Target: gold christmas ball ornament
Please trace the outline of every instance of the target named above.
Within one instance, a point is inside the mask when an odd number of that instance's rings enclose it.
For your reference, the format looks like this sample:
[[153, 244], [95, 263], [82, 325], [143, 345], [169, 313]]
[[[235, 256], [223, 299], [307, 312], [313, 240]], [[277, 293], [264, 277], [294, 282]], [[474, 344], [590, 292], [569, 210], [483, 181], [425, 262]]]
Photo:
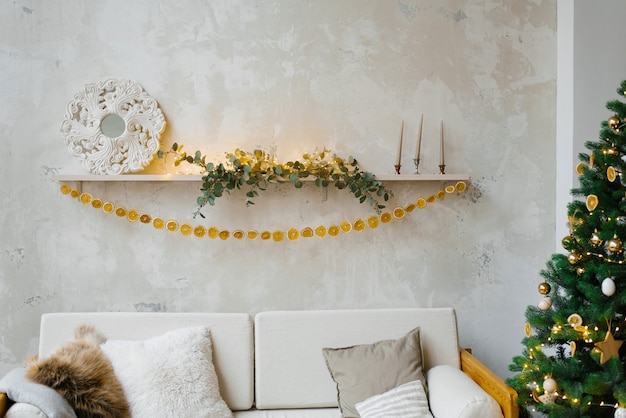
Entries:
[[607, 250], [614, 254], [618, 254], [622, 252], [624, 248], [623, 246], [623, 242], [616, 236], [618, 235], [614, 235], [614, 236], [611, 240], [607, 241]]
[[619, 155], [619, 152], [617, 148], [613, 146], [614, 147], [611, 147], [606, 150], [606, 154], [609, 155]]
[[616, 130], [619, 128], [621, 122], [620, 118], [616, 115], [612, 115], [608, 120], [608, 125], [611, 129]]
[[570, 264], [575, 264], [581, 260], [582, 259], [582, 255], [575, 250], [572, 250], [568, 255], [567, 257]]
[[579, 276], [583, 274], [584, 274], [585, 270], [583, 267], [578, 267], [576, 271], [577, 275], [579, 275]]
[[562, 244], [563, 248], [568, 250], [572, 248], [572, 247], [576, 242], [575, 237], [571, 235], [567, 235], [569, 236], [565, 236], [562, 240]]
[[551, 291], [551, 287], [547, 282], [543, 282], [538, 285], [538, 292], [542, 295], [546, 295]]
[[592, 234], [590, 238], [590, 243], [594, 246], [598, 247], [598, 246], [602, 245], [603, 242], [598, 233], [596, 229]]

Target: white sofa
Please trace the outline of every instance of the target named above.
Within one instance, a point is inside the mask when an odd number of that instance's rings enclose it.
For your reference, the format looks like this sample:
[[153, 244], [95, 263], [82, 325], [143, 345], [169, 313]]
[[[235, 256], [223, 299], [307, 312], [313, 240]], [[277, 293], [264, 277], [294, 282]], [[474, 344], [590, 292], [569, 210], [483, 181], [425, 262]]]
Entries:
[[[80, 324], [92, 324], [109, 339], [126, 340], [143, 340], [179, 328], [200, 325], [210, 328], [213, 350], [213, 361], [219, 381], [221, 396], [237, 418], [339, 418], [337, 387], [328, 370], [322, 351], [323, 347], [341, 347], [399, 338], [419, 325], [428, 390], [429, 405], [435, 418], [487, 418], [494, 417], [517, 418], [516, 393], [467, 351], [459, 348], [455, 311], [451, 308], [426, 309], [377, 309], [355, 310], [281, 311], [260, 312], [255, 317], [242, 313], [53, 313], [42, 315], [38, 357], [44, 358], [72, 339], [74, 330]], [[5, 395], [0, 393], [0, 417], [4, 417], [10, 407], [19, 408]]]

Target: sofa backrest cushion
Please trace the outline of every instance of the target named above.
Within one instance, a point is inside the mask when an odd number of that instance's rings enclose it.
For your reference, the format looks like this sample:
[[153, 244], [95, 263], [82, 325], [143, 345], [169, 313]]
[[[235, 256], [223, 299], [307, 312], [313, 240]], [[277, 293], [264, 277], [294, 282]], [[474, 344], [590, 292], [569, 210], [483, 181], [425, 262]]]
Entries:
[[175, 329], [192, 326], [205, 326], [210, 329], [213, 348], [213, 361], [219, 381], [221, 396], [232, 410], [247, 410], [253, 405], [254, 395], [254, 372], [253, 325], [250, 315], [242, 313], [141, 313], [107, 312], [105, 313], [60, 313], [44, 314], [41, 320], [39, 356], [43, 358], [53, 353], [60, 347], [72, 340], [75, 328], [82, 323], [92, 325], [109, 339], [122, 340], [142, 340], [161, 335]]
[[458, 368], [460, 364], [457, 327], [453, 308], [433, 308], [429, 309], [377, 309], [355, 310], [287, 311], [262, 312], [255, 316], [256, 408], [262, 409], [328, 407], [337, 406], [337, 390], [326, 365], [321, 348], [329, 347], [333, 348], [372, 343], [381, 340], [399, 338], [419, 325], [425, 370], [437, 365], [445, 364]]

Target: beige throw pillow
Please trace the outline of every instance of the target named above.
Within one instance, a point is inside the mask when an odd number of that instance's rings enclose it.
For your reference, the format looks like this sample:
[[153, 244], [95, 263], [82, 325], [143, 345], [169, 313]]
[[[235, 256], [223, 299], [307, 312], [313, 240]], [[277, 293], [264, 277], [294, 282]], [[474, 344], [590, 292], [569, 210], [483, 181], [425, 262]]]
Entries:
[[399, 339], [380, 341], [374, 343], [341, 348], [323, 348], [323, 354], [330, 373], [337, 386], [339, 406], [343, 417], [350, 418], [359, 418], [355, 404], [375, 395], [381, 394], [405, 383], [420, 380], [426, 389], [426, 381], [422, 370], [423, 366], [419, 327], [414, 329]]

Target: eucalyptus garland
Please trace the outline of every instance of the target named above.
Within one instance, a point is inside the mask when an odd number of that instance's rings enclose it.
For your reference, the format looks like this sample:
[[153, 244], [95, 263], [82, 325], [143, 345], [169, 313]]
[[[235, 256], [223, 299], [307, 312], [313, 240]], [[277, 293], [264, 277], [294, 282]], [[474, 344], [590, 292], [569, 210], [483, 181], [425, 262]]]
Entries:
[[[312, 177], [314, 186], [326, 188], [332, 183], [337, 189], [350, 191], [361, 203], [367, 202], [379, 213], [386, 207], [378, 199], [388, 201], [393, 195], [391, 191], [386, 189], [380, 181], [376, 180], [373, 174], [361, 169], [356, 159], [351, 156], [346, 160], [338, 156], [325, 148], [321, 151], [303, 154], [301, 159], [284, 163], [278, 163], [273, 155], [259, 149], [249, 152], [239, 149], [226, 154], [226, 163], [207, 162], [207, 158], [200, 150], [188, 155], [183, 149], [183, 145], [174, 143], [169, 151], [175, 155], [174, 165], [178, 166], [182, 163], [191, 164], [200, 167], [202, 177], [201, 194], [196, 201], [198, 208], [194, 215], [205, 216], [200, 212], [207, 204], [214, 206], [216, 199], [233, 190], [249, 187], [245, 199], [246, 206], [254, 204], [254, 199], [272, 183], [291, 183], [296, 189], [303, 188], [303, 179]], [[161, 158], [166, 154], [160, 150], [157, 155]]]

